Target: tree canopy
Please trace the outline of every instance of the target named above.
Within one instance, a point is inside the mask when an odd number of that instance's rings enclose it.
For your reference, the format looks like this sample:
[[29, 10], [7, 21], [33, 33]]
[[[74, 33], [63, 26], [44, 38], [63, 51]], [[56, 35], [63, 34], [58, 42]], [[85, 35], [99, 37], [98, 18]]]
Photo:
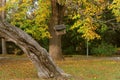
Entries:
[[12, 24], [16, 26], [21, 28], [21, 29], [25, 31], [29, 34], [32, 35], [35, 39], [39, 40], [46, 37], [50, 37], [50, 35], [48, 31], [48, 23], [50, 16], [50, 1], [38, 0], [9, 0], [9, 2], [8, 0], [6, 4], [7, 8], [6, 6], [7, 14], [7, 20]]
[[[63, 15], [63, 23], [67, 26], [66, 31], [67, 29], [67, 37], [69, 34], [69, 38], [73, 38], [70, 40], [73, 40], [70, 42], [75, 43], [74, 41], [75, 39], [76, 42], [77, 43], [83, 39], [80, 38], [90, 41], [98, 39], [103, 39], [108, 30], [113, 30], [117, 33], [119, 33], [120, 28], [119, 24], [120, 20], [119, 9], [120, 1], [118, 0], [56, 0], [57, 2], [57, 6], [58, 4], [61, 6], [65, 6], [65, 13], [60, 15]], [[5, 7], [0, 8], [0, 10], [6, 9], [7, 17], [7, 21], [16, 26], [21, 28], [21, 29], [25, 31], [34, 37], [35, 39], [40, 40], [46, 38], [52, 38], [52, 36], [49, 32], [50, 27], [48, 27], [51, 19], [50, 19], [52, 15], [52, 11], [51, 0], [7, 0], [6, 5]], [[46, 43], [47, 39], [45, 42]], [[48, 41], [47, 44], [48, 46]], [[73, 33], [70, 33], [71, 32]]]

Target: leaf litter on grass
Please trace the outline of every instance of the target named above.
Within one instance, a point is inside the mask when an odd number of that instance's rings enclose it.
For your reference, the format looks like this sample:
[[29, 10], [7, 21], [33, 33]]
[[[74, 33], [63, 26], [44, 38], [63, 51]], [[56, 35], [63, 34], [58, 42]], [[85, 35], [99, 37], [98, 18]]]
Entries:
[[[74, 58], [76, 57], [72, 58], [72, 57], [70, 58], [66, 58], [66, 60], [64, 61], [58, 61], [56, 62], [59, 67], [60, 65], [60, 69], [61, 68], [67, 73], [72, 75], [72, 78], [69, 80], [119, 80], [120, 78], [120, 70], [119, 65], [120, 67], [120, 62], [115, 60], [107, 60], [94, 58], [88, 59], [82, 57], [82, 59], [80, 59], [80, 57]], [[20, 59], [4, 59], [0, 60], [0, 80], [41, 80], [43, 79], [38, 79], [37, 75], [37, 71], [32, 63], [27, 59], [23, 59], [22, 61], [22, 57], [20, 61]]]

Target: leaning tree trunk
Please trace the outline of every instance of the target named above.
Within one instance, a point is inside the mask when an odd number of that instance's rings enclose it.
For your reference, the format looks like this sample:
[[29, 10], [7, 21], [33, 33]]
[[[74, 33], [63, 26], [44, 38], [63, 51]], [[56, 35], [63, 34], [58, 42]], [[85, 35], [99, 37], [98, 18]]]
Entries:
[[5, 40], [14, 42], [17, 45], [24, 51], [35, 65], [38, 71], [38, 76], [41, 78], [57, 78], [59, 77], [64, 78], [62, 77], [67, 75], [59, 68], [55, 65], [51, 58], [46, 50], [47, 49], [42, 48], [36, 41], [23, 31], [22, 30], [18, 28], [13, 26], [5, 21], [2, 21], [0, 18], [0, 37], [4, 38]]
[[52, 37], [49, 39], [49, 52], [51, 56], [54, 60], [63, 60], [64, 59], [62, 54], [61, 43], [61, 35], [57, 35], [55, 32], [54, 27], [56, 25], [63, 24], [63, 19], [65, 6], [63, 6], [59, 4], [58, 4], [57, 0], [51, 0], [52, 12], [51, 21], [50, 19], [49, 27], [49, 31]]

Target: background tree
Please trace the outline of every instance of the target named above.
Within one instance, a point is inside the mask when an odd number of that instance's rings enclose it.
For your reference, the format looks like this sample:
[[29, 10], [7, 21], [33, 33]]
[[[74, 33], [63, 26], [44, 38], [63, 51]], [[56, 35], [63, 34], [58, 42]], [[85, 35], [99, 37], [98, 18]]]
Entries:
[[51, 18], [49, 24], [49, 31], [51, 35], [51, 38], [49, 40], [49, 52], [53, 59], [58, 60], [59, 60], [63, 59], [61, 45], [61, 35], [58, 35], [56, 34], [54, 29], [55, 25], [65, 24], [63, 23], [63, 19], [65, 10], [65, 2], [63, 2], [67, 0], [57, 0], [59, 1], [55, 0], [51, 0], [51, 5], [52, 9]]
[[101, 15], [107, 4], [107, 1], [101, 0], [103, 1], [89, 0], [75, 0], [71, 1], [68, 1], [67, 6], [68, 6], [70, 7], [67, 7], [68, 13], [68, 18], [72, 20], [74, 23], [71, 25], [69, 26], [71, 26], [70, 29], [76, 31], [76, 33], [77, 33], [81, 34], [76, 36], [79, 37], [77, 36], [82, 36], [85, 40], [86, 45], [87, 43], [86, 49], [87, 47], [87, 56], [88, 54], [88, 42], [97, 38], [98, 39], [100, 39], [100, 35], [97, 33], [97, 29], [101, 26], [100, 24], [101, 22], [99, 21], [101, 17]]
[[[64, 45], [63, 47], [65, 48], [66, 46], [69, 47], [71, 46], [70, 45], [73, 45], [72, 48], [69, 49], [74, 51], [73, 52], [74, 54], [75, 49], [78, 49], [78, 47], [76, 46], [82, 46], [80, 47], [84, 51], [80, 50], [84, 53], [85, 46], [83, 46], [86, 42], [86, 39], [89, 40], [90, 44], [90, 50], [93, 46], [97, 46], [104, 41], [108, 43], [112, 43], [117, 44], [114, 42], [119, 42], [117, 35], [119, 28], [119, 24], [120, 23], [116, 22], [115, 17], [111, 11], [109, 8], [108, 10], [108, 8], [112, 2], [112, 0], [74, 0], [70, 0], [65, 4], [68, 6], [66, 11], [67, 15], [65, 17], [66, 23], [68, 24], [67, 27], [67, 33], [69, 33], [64, 36], [64, 38], [68, 37], [67, 38], [72, 41], [69, 41], [69, 45], [70, 46]], [[114, 39], [113, 41], [113, 36], [111, 35], [114, 35]], [[73, 37], [71, 39], [71, 36], [75, 36]], [[80, 39], [82, 38], [85, 39], [85, 40]], [[101, 40], [96, 40], [96, 39], [100, 39]], [[71, 34], [70, 36], [70, 32], [72, 32]], [[115, 37], [116, 34], [116, 39]], [[115, 3], [114, 5], [116, 5]], [[114, 34], [111, 34], [112, 33]], [[81, 44], [82, 42], [82, 45]]]

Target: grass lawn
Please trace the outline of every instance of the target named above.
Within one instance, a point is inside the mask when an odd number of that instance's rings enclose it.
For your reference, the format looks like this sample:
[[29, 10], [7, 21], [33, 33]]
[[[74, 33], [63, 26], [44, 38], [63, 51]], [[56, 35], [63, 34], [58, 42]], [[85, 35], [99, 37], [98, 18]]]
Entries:
[[[72, 75], [72, 78], [69, 80], [120, 80], [120, 60], [112, 59], [114, 60], [104, 58], [90, 57], [86, 58], [88, 57], [80, 56], [77, 56], [73, 57], [66, 57], [66, 60], [64, 61], [57, 61], [57, 65], [58, 65], [67, 73]], [[0, 60], [0, 80], [41, 80], [43, 79], [38, 79], [36, 69], [35, 69], [33, 64], [29, 60], [22, 56], [8, 56], [11, 58], [1, 59]]]

